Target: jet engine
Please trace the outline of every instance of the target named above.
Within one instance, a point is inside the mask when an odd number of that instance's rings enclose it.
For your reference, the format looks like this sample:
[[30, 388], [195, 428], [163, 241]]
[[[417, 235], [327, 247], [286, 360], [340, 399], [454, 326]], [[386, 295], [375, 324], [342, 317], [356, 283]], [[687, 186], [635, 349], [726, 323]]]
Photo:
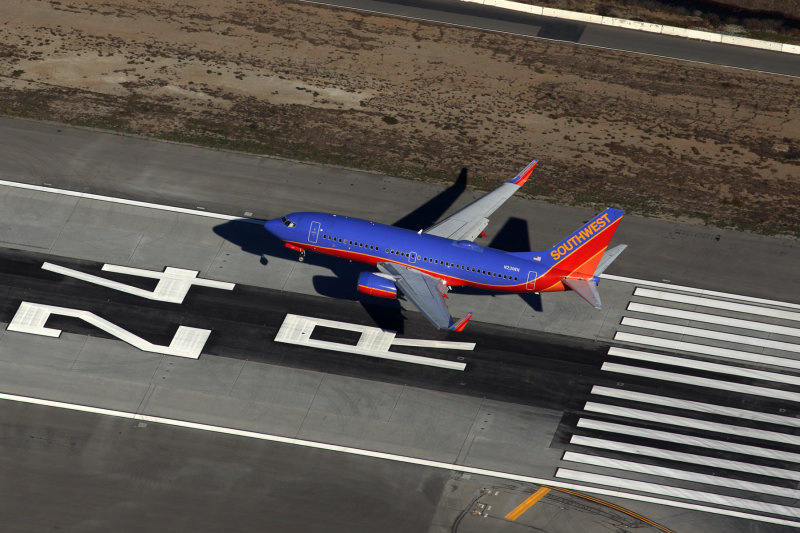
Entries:
[[359, 277], [357, 288], [360, 292], [374, 296], [393, 299], [397, 299], [397, 289], [395, 283], [391, 280], [372, 272], [362, 272]]

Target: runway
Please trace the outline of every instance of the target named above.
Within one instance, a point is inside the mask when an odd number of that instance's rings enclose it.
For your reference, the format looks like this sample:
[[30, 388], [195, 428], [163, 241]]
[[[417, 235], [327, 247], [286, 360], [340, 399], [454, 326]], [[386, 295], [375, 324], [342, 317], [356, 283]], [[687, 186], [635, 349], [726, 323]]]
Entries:
[[[454, 313], [475, 309], [476, 317], [462, 335], [437, 332], [416, 311], [383, 301], [359, 298], [353, 285], [359, 266], [321, 259], [301, 263], [254, 224], [3, 186], [0, 262], [0, 322], [0, 393], [128, 412], [141, 418], [129, 419], [4, 401], [4, 470], [12, 480], [38, 479], [4, 501], [22, 531], [57, 525], [67, 530], [130, 530], [157, 523], [210, 531], [227, 520], [240, 529], [319, 530], [451, 531], [487, 531], [511, 527], [506, 516], [538, 488], [533, 479], [554, 487], [578, 487], [673, 531], [690, 531], [699, 523], [711, 531], [787, 531], [797, 516], [792, 476], [796, 476], [798, 293], [790, 281], [778, 302], [772, 288], [749, 283], [760, 265], [733, 261], [697, 272], [695, 255], [678, 254], [672, 260], [687, 286], [727, 292], [727, 297], [667, 285], [607, 279], [600, 286], [606, 308], [599, 314], [571, 294], [547, 295], [536, 301], [462, 293], [450, 296]], [[142, 201], [171, 200], [183, 207], [265, 217], [332, 199], [363, 217], [377, 209], [394, 179], [24, 121], [6, 121], [2, 179], [62, 185], [93, 193], [112, 191]], [[311, 339], [352, 347], [383, 327], [402, 341], [475, 343], [471, 350], [394, 344], [391, 351], [465, 364], [462, 371], [275, 341], [289, 314], [348, 325], [356, 330], [317, 325]], [[725, 232], [718, 242], [713, 230], [629, 218], [629, 237], [645, 242], [648, 229], [671, 228], [672, 241], [651, 239], [665, 246], [733, 257], [752, 243], [778, 272], [797, 251], [794, 242]], [[562, 524], [565, 531], [642, 524], [629, 513], [553, 490], [515, 520], [533, 527]], [[413, 458], [415, 464], [251, 440], [147, 422], [151, 416]], [[552, 227], [536, 225], [536, 241], [581, 222], [580, 210], [563, 210], [521, 200], [514, 207], [532, 218], [549, 215]], [[156, 287], [166, 267], [190, 270], [199, 278], [178, 302]], [[209, 332], [198, 357], [165, 355], [180, 327]], [[440, 190], [399, 182], [396, 211], [413, 211], [423, 189], [434, 198]], [[632, 254], [623, 274], [657, 271], [660, 257]], [[33, 313], [18, 313], [24, 302], [51, 315], [42, 326], [62, 333], [48, 337]], [[315, 179], [320, 191], [289, 203], [291, 190]], [[213, 172], [228, 168], [225, 193], [214, 193]], [[131, 345], [128, 334], [147, 341], [150, 352]], [[88, 312], [127, 333], [87, 320]], [[67, 157], [71, 141], [80, 146], [80, 157]], [[355, 183], [353, 196], [331, 193]], [[54, 150], [50, 135], [65, 139]], [[121, 273], [118, 267], [135, 268], [139, 274]], [[508, 210], [492, 220], [501, 227]], [[754, 302], [737, 294], [771, 299]], [[403, 217], [390, 210], [383, 220]], [[85, 313], [67, 317], [64, 308]]]

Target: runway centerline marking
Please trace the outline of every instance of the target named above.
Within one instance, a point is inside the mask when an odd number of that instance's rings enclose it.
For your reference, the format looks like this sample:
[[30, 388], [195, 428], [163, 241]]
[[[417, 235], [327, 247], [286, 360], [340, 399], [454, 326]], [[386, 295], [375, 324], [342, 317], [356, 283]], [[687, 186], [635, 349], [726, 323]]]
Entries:
[[[686, 509], [690, 509], [740, 518], [796, 527], [800, 527], [800, 522], [781, 518], [681, 501], [672, 500], [600, 487], [593, 487], [555, 480], [550, 480], [517, 474], [394, 454], [256, 432], [129, 412], [4, 393], [0, 393], [0, 399], [120, 418], [229, 435], [356, 455], [434, 468], [498, 478], [539, 485], [548, 485], [553, 488], [562, 488]], [[709, 501], [699, 499], [695, 501]], [[630, 479], [624, 482], [631, 483]]]

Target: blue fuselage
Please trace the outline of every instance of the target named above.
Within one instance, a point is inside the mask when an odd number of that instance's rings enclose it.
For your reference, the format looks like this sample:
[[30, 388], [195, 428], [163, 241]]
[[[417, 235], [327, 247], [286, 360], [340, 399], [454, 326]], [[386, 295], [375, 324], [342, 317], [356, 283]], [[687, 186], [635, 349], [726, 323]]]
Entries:
[[493, 291], [514, 292], [553, 290], [550, 283], [542, 284], [542, 275], [551, 271], [553, 261], [534, 252], [514, 254], [480, 246], [470, 241], [457, 241], [350, 217], [314, 212], [302, 212], [267, 221], [264, 227], [289, 245], [302, 249], [346, 258], [373, 265], [380, 262], [398, 263], [444, 279], [448, 286], [472, 286]]

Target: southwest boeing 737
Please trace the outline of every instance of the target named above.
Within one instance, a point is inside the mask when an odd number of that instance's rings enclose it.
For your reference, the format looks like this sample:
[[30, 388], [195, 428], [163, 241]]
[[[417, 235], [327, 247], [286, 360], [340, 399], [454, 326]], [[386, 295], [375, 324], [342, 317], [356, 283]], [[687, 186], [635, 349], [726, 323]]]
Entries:
[[597, 309], [601, 306], [597, 286], [600, 275], [625, 248], [623, 244], [607, 251], [608, 245], [624, 213], [620, 209], [608, 208], [550, 249], [537, 252], [507, 252], [478, 245], [473, 242], [484, 230], [492, 214], [527, 181], [538, 161], [534, 160], [514, 178], [443, 220], [424, 230], [414, 231], [364, 220], [327, 213], [299, 212], [265, 222], [265, 228], [284, 242], [287, 247], [300, 253], [300, 261], [308, 250], [375, 265], [379, 272], [361, 272], [358, 282], [358, 291], [383, 298], [397, 298], [398, 289], [438, 329], [461, 331], [472, 316], [471, 312], [459, 320], [451, 316], [445, 301], [449, 288], [461, 286], [474, 287], [494, 292], [546, 292], [572, 290]]

